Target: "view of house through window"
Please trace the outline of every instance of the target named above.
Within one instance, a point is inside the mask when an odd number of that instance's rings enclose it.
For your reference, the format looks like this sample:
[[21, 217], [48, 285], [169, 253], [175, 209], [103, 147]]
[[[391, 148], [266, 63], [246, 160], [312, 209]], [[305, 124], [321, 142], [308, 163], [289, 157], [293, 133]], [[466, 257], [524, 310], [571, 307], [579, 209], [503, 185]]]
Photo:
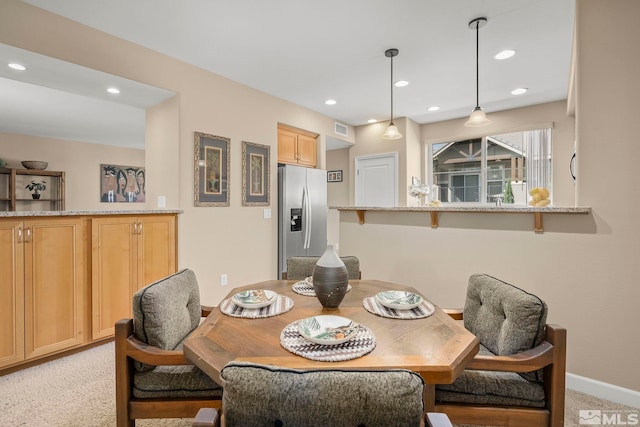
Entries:
[[529, 191], [536, 187], [543, 187], [551, 192], [551, 129], [538, 130], [495, 135], [467, 140], [432, 144], [427, 150], [431, 160], [432, 184], [438, 187], [440, 202], [464, 202], [507, 204], [512, 203], [526, 205], [529, 199]]

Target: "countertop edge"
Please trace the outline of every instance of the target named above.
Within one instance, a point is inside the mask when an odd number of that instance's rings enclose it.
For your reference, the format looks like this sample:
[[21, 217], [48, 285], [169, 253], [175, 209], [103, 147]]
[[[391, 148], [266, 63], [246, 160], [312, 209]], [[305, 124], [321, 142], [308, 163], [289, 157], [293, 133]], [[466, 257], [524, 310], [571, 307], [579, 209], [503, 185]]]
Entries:
[[115, 215], [139, 215], [178, 214], [183, 213], [183, 210], [165, 209], [142, 209], [140, 210], [80, 210], [58, 211], [4, 211], [0, 212], [0, 218], [38, 217], [80, 216], [92, 216]]
[[461, 206], [426, 206], [404, 207], [366, 207], [344, 206], [331, 206], [330, 209], [335, 209], [339, 211], [366, 211], [389, 212], [471, 212], [494, 213], [574, 213], [587, 214], [591, 212], [591, 207], [564, 207], [560, 206], [556, 207], [551, 206], [543, 207], [515, 206], [506, 206], [471, 206], [467, 207]]

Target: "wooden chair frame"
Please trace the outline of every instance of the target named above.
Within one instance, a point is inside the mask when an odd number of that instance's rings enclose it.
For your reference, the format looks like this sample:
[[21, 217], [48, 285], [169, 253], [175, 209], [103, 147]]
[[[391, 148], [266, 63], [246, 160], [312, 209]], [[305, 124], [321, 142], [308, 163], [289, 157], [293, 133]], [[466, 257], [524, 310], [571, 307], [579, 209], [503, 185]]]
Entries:
[[[199, 411], [194, 420], [191, 427], [220, 427], [224, 425], [222, 410], [218, 409], [204, 408]], [[452, 425], [446, 414], [438, 413], [427, 413], [423, 420], [421, 422], [421, 427], [452, 427]]]
[[[133, 387], [133, 378], [135, 370], [134, 361], [156, 366], [167, 365], [193, 365], [185, 356], [182, 351], [170, 351], [151, 346], [137, 339], [133, 333], [133, 319], [120, 319], [115, 325], [116, 390], [116, 414], [118, 427], [135, 427], [135, 419], [164, 418], [194, 418], [201, 408], [221, 408], [221, 398], [173, 398], [169, 399], [157, 398], [135, 398], [132, 393]], [[202, 307], [202, 317], [208, 316], [212, 309], [208, 307]]]
[[[543, 382], [546, 404], [545, 408], [530, 408], [526, 407], [441, 403], [435, 403], [435, 412], [441, 412], [446, 413], [454, 424], [466, 424], [516, 426], [541, 426], [560, 427], [564, 426], [565, 385], [566, 363], [566, 328], [548, 323], [545, 327], [545, 336], [543, 342], [538, 346], [530, 350], [507, 356], [495, 356], [477, 355], [465, 369], [474, 370], [502, 371], [522, 373], [543, 369]], [[444, 310], [453, 318], [459, 320], [463, 319], [462, 310]]]

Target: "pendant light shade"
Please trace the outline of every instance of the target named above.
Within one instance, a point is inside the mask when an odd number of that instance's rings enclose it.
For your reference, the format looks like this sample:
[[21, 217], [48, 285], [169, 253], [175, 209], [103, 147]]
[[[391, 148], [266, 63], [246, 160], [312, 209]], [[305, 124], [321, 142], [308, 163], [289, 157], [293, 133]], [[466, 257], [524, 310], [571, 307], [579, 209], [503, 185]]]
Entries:
[[390, 122], [385, 132], [382, 136], [383, 139], [398, 139], [402, 138], [402, 135], [393, 121], [393, 64], [393, 58], [398, 55], [399, 51], [398, 49], [393, 48], [385, 51], [385, 56], [390, 58], [391, 62], [391, 109]]
[[484, 17], [480, 17], [469, 22], [469, 28], [476, 31], [476, 106], [472, 112], [468, 120], [464, 125], [467, 127], [476, 127], [488, 125], [492, 122], [487, 118], [485, 113], [479, 104], [479, 28], [483, 27], [487, 23], [487, 19]]

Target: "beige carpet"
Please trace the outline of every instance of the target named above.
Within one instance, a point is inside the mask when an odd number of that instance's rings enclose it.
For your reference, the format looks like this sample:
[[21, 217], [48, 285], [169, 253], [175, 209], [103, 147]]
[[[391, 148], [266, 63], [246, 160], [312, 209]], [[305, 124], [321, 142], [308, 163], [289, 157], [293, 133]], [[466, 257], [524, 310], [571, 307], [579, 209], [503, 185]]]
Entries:
[[[0, 377], [0, 427], [25, 426], [72, 427], [111, 427], [116, 425], [115, 404], [115, 388], [114, 343], [109, 343], [80, 353]], [[565, 426], [579, 426], [579, 410], [601, 410], [609, 413], [614, 412], [638, 414], [638, 409], [620, 405], [567, 389], [566, 401]], [[136, 425], [144, 427], [157, 426], [191, 426], [191, 419], [138, 420]]]

